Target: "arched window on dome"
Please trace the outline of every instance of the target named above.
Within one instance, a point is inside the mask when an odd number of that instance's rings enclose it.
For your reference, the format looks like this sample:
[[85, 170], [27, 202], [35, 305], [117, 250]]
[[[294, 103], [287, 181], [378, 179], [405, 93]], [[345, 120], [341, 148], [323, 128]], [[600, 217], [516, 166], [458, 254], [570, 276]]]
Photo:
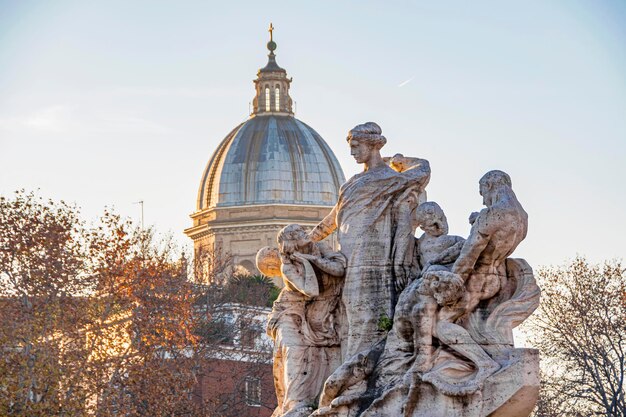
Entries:
[[271, 105], [270, 96], [270, 89], [267, 85], [265, 88], [265, 109], [266, 111], [270, 111], [270, 103]]
[[276, 111], [280, 111], [280, 89], [278, 85], [275, 88], [275, 109]]

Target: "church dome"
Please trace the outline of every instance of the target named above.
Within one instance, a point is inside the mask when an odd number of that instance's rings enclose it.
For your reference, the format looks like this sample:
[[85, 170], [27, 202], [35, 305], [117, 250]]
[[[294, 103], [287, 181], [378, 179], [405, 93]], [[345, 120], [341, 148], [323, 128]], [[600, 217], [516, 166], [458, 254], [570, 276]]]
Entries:
[[327, 144], [316, 131], [290, 114], [265, 114], [260, 112], [230, 132], [215, 151], [203, 173], [198, 195], [197, 211], [215, 207], [268, 204], [321, 205], [334, 206], [340, 187], [345, 180], [342, 170], [334, 154]]
[[[253, 113], [247, 121], [234, 128], [220, 144], [209, 161], [203, 173], [198, 193], [197, 211], [218, 207], [225, 207], [266, 204], [311, 205], [333, 206], [338, 196], [340, 186], [346, 181], [343, 172], [334, 154], [327, 144], [315, 130], [294, 117], [289, 89], [292, 79], [287, 77], [286, 71], [276, 63], [274, 51], [278, 47], [271, 36], [269, 44], [268, 64], [258, 71], [255, 83], [256, 95], [253, 101]], [[270, 25], [270, 35], [273, 29]]]

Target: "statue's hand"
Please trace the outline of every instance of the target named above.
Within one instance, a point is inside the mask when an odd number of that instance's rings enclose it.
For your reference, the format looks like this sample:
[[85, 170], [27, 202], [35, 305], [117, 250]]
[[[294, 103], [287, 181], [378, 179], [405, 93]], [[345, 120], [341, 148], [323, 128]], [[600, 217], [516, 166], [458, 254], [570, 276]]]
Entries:
[[478, 217], [480, 213], [478, 212], [472, 212], [470, 215], [468, 220], [469, 220], [470, 225], [473, 225], [476, 220]]
[[406, 170], [408, 167], [408, 163], [407, 158], [406, 158], [401, 154], [395, 154], [393, 157], [389, 158], [388, 163], [389, 166], [393, 169], [398, 172], [402, 172]]
[[295, 252], [292, 254], [292, 258], [294, 258], [298, 260], [304, 260], [313, 261], [318, 259], [318, 257], [313, 255], [300, 253], [301, 252]]

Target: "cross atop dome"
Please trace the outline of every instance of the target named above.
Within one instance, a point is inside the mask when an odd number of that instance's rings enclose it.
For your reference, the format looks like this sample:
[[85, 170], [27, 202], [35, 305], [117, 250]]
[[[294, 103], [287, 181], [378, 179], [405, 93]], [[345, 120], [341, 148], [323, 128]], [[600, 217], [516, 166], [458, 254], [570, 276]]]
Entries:
[[274, 28], [272, 23], [270, 23], [268, 31], [269, 31], [270, 35], [270, 40], [267, 45], [268, 50], [273, 53], [277, 46], [275, 42], [273, 40], [273, 32]]
[[292, 106], [292, 100], [289, 94], [289, 89], [292, 79], [287, 77], [286, 70], [277, 65], [274, 52], [278, 46], [273, 39], [273, 31], [275, 30], [271, 22], [268, 31], [270, 35], [270, 39], [267, 44], [267, 48], [270, 52], [268, 55], [268, 62], [265, 67], [259, 69], [256, 80], [254, 80], [256, 91], [256, 95], [253, 101], [253, 116], [268, 114], [276, 114], [293, 115]]

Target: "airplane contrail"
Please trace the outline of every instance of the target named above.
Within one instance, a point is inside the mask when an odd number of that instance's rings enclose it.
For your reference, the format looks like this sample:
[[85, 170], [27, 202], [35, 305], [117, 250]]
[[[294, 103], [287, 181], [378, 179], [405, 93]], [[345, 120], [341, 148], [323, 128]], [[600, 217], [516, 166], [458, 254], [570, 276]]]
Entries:
[[414, 78], [414, 76], [410, 78], [399, 84], [397, 87], [402, 87], [407, 84], [411, 82]]

